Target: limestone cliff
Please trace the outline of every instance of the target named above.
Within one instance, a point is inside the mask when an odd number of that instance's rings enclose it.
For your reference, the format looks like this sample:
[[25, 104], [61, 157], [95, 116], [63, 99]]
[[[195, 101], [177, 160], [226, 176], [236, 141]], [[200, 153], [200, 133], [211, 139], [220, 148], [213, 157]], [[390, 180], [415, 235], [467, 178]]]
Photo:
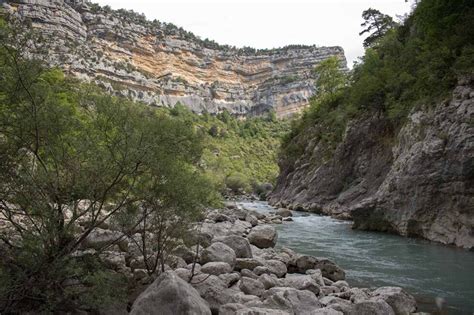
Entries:
[[330, 56], [337, 56], [345, 67], [344, 51], [339, 47], [290, 46], [279, 49], [264, 50], [244, 49], [220, 45], [208, 40], [203, 40], [171, 24], [147, 21], [144, 16], [124, 10], [115, 11], [79, 0], [25, 0], [1, 1], [4, 11], [31, 22], [34, 27], [53, 37], [54, 46], [48, 54], [48, 63], [64, 68], [68, 73], [82, 79], [98, 83], [114, 94], [126, 96], [153, 106], [174, 106], [178, 101], [196, 112], [206, 111], [216, 113], [226, 109], [237, 115], [252, 115], [274, 109], [279, 117], [289, 116], [307, 106], [309, 98], [315, 93], [312, 70], [317, 63]]
[[[452, 99], [435, 107], [413, 112], [401, 130], [397, 131], [390, 130], [386, 120], [375, 117], [365, 117], [351, 123], [347, 128], [343, 140], [337, 147], [331, 158], [326, 157], [323, 144], [315, 141], [309, 141], [304, 153], [293, 165], [280, 161], [281, 171], [276, 188], [270, 198], [272, 204], [328, 214], [338, 217], [354, 219], [353, 228], [391, 232], [407, 236], [414, 236], [467, 248], [474, 248], [474, 81], [464, 78], [453, 92]], [[313, 130], [307, 130], [300, 137], [305, 137], [317, 131], [318, 126], [312, 126]]]

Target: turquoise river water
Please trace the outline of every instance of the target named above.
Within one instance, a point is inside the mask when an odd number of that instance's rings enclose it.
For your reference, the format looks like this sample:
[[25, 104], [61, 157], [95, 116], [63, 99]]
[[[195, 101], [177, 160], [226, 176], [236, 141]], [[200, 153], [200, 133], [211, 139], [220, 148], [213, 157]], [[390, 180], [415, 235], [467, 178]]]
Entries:
[[[428, 241], [403, 237], [390, 234], [351, 230], [351, 222], [337, 220], [326, 216], [293, 212], [293, 222], [285, 222], [280, 225], [276, 225], [278, 232], [278, 241], [277, 246], [286, 246], [300, 253], [312, 255], [318, 257], [326, 257], [334, 261], [346, 271], [347, 281], [353, 286], [369, 287], [390, 286], [400, 286], [416, 297], [420, 311], [438, 313], [434, 302], [437, 297], [445, 300], [445, 309], [439, 314], [474, 314], [474, 252], [437, 244]], [[267, 213], [276, 210], [264, 202], [239, 202], [243, 207], [260, 212]]]

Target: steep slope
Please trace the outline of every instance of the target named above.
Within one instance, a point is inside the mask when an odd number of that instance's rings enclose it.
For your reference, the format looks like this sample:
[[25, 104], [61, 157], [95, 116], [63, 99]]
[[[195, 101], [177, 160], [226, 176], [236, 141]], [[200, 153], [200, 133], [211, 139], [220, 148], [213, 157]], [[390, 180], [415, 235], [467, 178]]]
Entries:
[[443, 243], [469, 248], [474, 247], [474, 87], [473, 80], [463, 79], [453, 93], [452, 100], [440, 104], [431, 110], [417, 111], [410, 115], [408, 123], [390, 140], [384, 119], [368, 117], [353, 122], [347, 127], [343, 141], [337, 147], [329, 161], [324, 159], [324, 144], [311, 142], [306, 148], [304, 153], [293, 166], [281, 164], [281, 173], [275, 190], [270, 199], [271, 204], [354, 219], [354, 228], [398, 233], [407, 236], [416, 236]]
[[70, 0], [16, 0], [3, 2], [3, 10], [31, 22], [34, 27], [53, 37], [54, 46], [48, 55], [48, 62], [63, 68], [70, 74], [82, 79], [99, 83], [112, 93], [125, 96], [151, 105], [172, 107], [179, 102], [196, 112], [218, 113], [225, 109], [236, 115], [255, 115], [273, 109], [280, 118], [299, 112], [308, 105], [309, 99], [315, 92], [312, 69], [322, 60], [331, 56], [338, 56], [345, 68], [345, 59], [342, 47], [290, 46], [280, 49], [265, 50], [241, 49], [218, 45], [211, 41], [203, 40], [171, 24], [147, 21], [142, 15], [123, 10], [114, 11], [84, 1]]
[[[335, 62], [322, 62], [317, 69], [320, 73], [318, 85], [327, 88], [315, 97], [309, 109], [294, 125], [290, 134], [284, 139], [279, 161], [281, 173], [270, 201], [276, 205], [299, 208], [354, 220], [353, 228], [390, 232], [406, 236], [414, 236], [466, 248], [474, 248], [474, 31], [474, 3], [468, 0], [452, 1], [422, 0], [403, 23], [394, 27], [367, 49], [361, 63], [355, 66], [349, 79], [340, 73]], [[334, 74], [325, 80], [324, 73]]]

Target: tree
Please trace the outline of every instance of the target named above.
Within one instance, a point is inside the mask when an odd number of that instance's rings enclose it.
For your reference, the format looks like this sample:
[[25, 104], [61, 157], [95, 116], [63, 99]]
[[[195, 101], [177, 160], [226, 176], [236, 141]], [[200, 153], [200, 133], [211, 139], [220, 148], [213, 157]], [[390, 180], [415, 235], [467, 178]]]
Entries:
[[337, 57], [333, 56], [324, 60], [318, 64], [314, 70], [317, 77], [316, 81], [317, 95], [318, 98], [327, 97], [334, 97], [347, 83], [347, 76], [341, 69], [340, 65], [340, 61]]
[[[198, 165], [202, 151], [202, 140], [191, 123], [126, 100], [107, 95], [94, 86], [82, 84], [66, 77], [59, 69], [49, 69], [37, 60], [31, 60], [31, 41], [25, 32], [18, 32], [17, 24], [13, 29], [0, 20], [0, 249], [0, 313], [45, 312], [65, 312], [86, 306], [83, 299], [90, 292], [99, 292], [93, 283], [101, 283], [110, 290], [124, 285], [112, 285], [109, 280], [113, 277], [104, 269], [99, 257], [101, 251], [144, 225], [146, 235], [165, 235], [161, 240], [151, 239], [163, 270], [163, 258], [179, 240], [188, 222], [199, 218], [201, 210], [213, 200], [213, 188], [202, 175]], [[112, 224], [127, 215], [133, 219], [124, 234], [97, 249], [97, 254], [89, 258], [78, 255], [78, 251], [92, 233], [103, 223]]]
[[365, 39], [363, 44], [365, 48], [374, 46], [377, 42], [380, 39], [391, 29], [396, 25], [392, 18], [388, 15], [386, 15], [375, 9], [369, 8], [362, 13], [362, 17], [366, 21], [360, 25], [366, 28], [358, 34], [361, 35], [368, 33], [368, 37]]

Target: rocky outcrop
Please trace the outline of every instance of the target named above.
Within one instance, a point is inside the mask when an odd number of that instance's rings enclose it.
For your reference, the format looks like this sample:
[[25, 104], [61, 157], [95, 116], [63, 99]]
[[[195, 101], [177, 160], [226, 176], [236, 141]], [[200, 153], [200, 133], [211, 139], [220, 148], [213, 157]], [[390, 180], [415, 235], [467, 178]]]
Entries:
[[211, 41], [203, 40], [171, 24], [147, 21], [142, 15], [124, 10], [114, 11], [78, 0], [15, 0], [2, 2], [4, 10], [23, 19], [29, 19], [35, 28], [54, 37], [53, 46], [46, 57], [50, 64], [59, 66], [69, 73], [83, 80], [96, 82], [110, 92], [152, 105], [172, 107], [179, 102], [197, 112], [217, 113], [225, 109], [236, 115], [257, 115], [272, 109], [281, 117], [289, 116], [300, 111], [308, 105], [308, 100], [315, 92], [312, 69], [322, 60], [331, 56], [337, 56], [345, 66], [344, 52], [341, 47], [292, 46], [279, 49], [265, 50], [241, 49], [218, 45]]
[[[462, 79], [449, 101], [411, 113], [401, 131], [391, 131], [386, 120], [376, 117], [365, 117], [349, 124], [343, 138], [329, 158], [324, 144], [310, 139], [304, 153], [296, 162], [287, 164], [281, 160], [281, 174], [275, 189], [270, 197], [270, 202], [274, 205], [327, 214], [340, 218], [354, 219], [354, 228], [389, 232], [418, 237], [466, 248], [474, 248], [474, 91], [472, 79]], [[306, 131], [296, 141], [317, 131], [317, 125]]]

